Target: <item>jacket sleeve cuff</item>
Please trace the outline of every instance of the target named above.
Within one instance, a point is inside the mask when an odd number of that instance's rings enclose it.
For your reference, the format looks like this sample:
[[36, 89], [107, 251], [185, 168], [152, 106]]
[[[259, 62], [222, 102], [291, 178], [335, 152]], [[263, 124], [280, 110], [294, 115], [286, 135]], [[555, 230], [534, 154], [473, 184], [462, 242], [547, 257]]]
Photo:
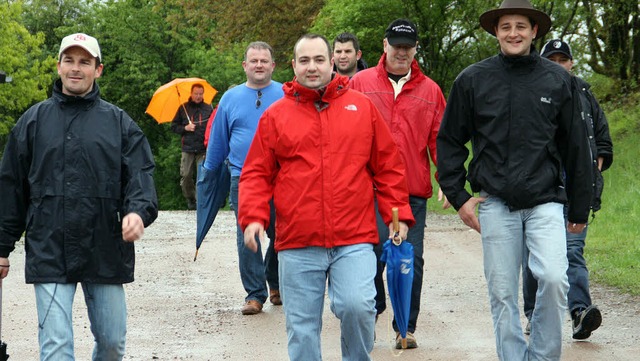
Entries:
[[458, 193], [457, 193], [453, 199], [448, 199], [451, 204], [457, 212], [472, 196], [466, 191], [462, 191]]

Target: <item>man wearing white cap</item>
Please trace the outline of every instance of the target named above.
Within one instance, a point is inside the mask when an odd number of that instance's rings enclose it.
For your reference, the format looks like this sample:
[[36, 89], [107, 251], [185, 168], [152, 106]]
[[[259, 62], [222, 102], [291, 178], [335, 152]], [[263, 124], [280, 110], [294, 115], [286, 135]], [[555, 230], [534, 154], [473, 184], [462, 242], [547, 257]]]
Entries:
[[[548, 15], [533, 8], [528, 0], [505, 0], [499, 8], [485, 12], [480, 18], [480, 25], [498, 40], [500, 53], [470, 66], [459, 74], [452, 87], [437, 140], [439, 181], [445, 194], [465, 224], [481, 233], [484, 263], [499, 360], [508, 361], [543, 360], [560, 360], [564, 319], [567, 305], [568, 282], [567, 278], [566, 231], [579, 234], [586, 226], [593, 191], [590, 154], [585, 127], [579, 113], [579, 103], [575, 101], [570, 73], [541, 57], [532, 45], [533, 40], [545, 35], [550, 29], [551, 21]], [[532, 315], [530, 336], [528, 342], [523, 334], [518, 304], [519, 278], [525, 252], [529, 253], [528, 266], [538, 284], [535, 308]], [[465, 144], [471, 141], [473, 156], [467, 170], [465, 166], [469, 151]], [[468, 179], [472, 193], [480, 193], [476, 197], [464, 188]], [[563, 213], [564, 204], [568, 205], [566, 225]]]
[[3, 205], [0, 209], [0, 278], [7, 277], [10, 267], [8, 256], [24, 232], [26, 253], [25, 272], [26, 283], [34, 284], [38, 319], [40, 360], [74, 360], [72, 321], [73, 302], [77, 284], [81, 283], [95, 341], [93, 360], [122, 360], [125, 349], [126, 322], [127, 314], [123, 284], [134, 280], [134, 242], [142, 237], [144, 229], [157, 218], [157, 200], [153, 178], [154, 162], [150, 147], [142, 131], [123, 110], [101, 99], [98, 84], [94, 81], [102, 74], [101, 52], [96, 38], [79, 33], [66, 36], [61, 43], [57, 68], [60, 79], [54, 83], [52, 97], [33, 106], [24, 113], [10, 133], [0, 168], [0, 195]]

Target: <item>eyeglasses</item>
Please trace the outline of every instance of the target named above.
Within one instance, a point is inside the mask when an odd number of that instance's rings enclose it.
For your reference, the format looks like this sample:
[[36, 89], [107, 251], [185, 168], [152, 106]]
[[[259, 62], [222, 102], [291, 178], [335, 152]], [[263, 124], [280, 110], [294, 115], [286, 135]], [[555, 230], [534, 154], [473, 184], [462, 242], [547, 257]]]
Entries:
[[261, 100], [260, 100], [262, 96], [262, 92], [259, 90], [257, 93], [257, 98], [255, 104], [256, 108], [259, 108], [261, 105]]

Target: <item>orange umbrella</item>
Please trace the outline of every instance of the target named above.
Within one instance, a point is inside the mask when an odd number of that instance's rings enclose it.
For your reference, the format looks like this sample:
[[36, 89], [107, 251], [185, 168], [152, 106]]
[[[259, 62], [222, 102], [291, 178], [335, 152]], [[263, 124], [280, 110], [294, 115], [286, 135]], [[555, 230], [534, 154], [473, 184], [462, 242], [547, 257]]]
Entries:
[[201, 84], [204, 88], [204, 102], [210, 105], [217, 92], [206, 80], [199, 78], [177, 78], [163, 85], [156, 90], [145, 112], [152, 117], [159, 123], [171, 122], [174, 118], [179, 107], [184, 103], [188, 101], [191, 93], [191, 88], [193, 84]]

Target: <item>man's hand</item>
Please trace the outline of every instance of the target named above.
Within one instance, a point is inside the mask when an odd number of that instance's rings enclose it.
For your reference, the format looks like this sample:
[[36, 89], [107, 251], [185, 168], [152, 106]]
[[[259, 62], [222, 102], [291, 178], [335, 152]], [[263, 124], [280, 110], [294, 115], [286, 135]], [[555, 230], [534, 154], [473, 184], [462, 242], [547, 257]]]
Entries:
[[196, 126], [195, 123], [191, 122], [189, 122], [189, 124], [184, 127], [185, 131], [189, 131], [191, 132], [195, 131]]
[[586, 226], [586, 224], [582, 224], [570, 223], [568, 221], [567, 225], [567, 229], [569, 233], [576, 234], [582, 233]]
[[477, 205], [487, 199], [483, 197], [472, 197], [459, 209], [458, 214], [461, 219], [466, 225], [475, 230], [479, 233], [481, 233], [480, 223], [475, 213]]
[[0, 257], [0, 279], [4, 279], [8, 275], [10, 268], [10, 263], [8, 258]]
[[438, 193], [438, 201], [442, 201], [443, 203], [442, 207], [443, 209], [447, 209], [451, 207], [451, 205], [447, 198], [444, 194], [441, 188], [439, 188]]
[[401, 221], [397, 223], [399, 223], [399, 228], [398, 237], [395, 237], [395, 233], [393, 229], [393, 223], [392, 221], [389, 225], [389, 239], [392, 239], [394, 242], [399, 243], [407, 239], [408, 232], [409, 228], [407, 224], [405, 222]]
[[259, 241], [262, 242], [264, 241], [264, 227], [261, 223], [257, 222], [252, 222], [245, 228], [244, 233], [244, 243], [246, 247], [255, 253], [258, 249], [258, 245], [255, 238], [258, 236]]
[[122, 221], [122, 235], [123, 239], [127, 242], [132, 242], [140, 239], [144, 233], [144, 224], [141, 218], [137, 213], [131, 212], [124, 217]]

